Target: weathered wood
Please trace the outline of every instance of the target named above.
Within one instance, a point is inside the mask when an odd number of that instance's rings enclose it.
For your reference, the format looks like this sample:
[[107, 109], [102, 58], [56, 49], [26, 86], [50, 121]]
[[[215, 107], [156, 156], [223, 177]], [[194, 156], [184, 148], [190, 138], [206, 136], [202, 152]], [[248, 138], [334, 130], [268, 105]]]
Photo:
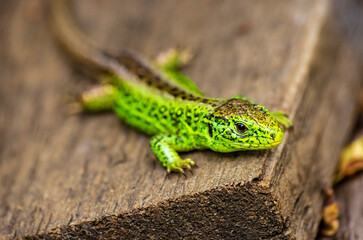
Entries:
[[363, 215], [361, 210], [363, 205], [363, 195], [362, 190], [363, 178], [363, 174], [359, 174], [350, 179], [343, 182], [339, 184], [335, 190], [337, 199], [341, 213], [339, 218], [340, 222], [340, 227], [334, 239], [348, 240], [353, 239], [363, 239], [363, 231], [362, 227]]
[[206, 151], [183, 154], [197, 161], [200, 167], [187, 179], [177, 174], [165, 179], [165, 170], [159, 165], [149, 149], [148, 138], [123, 124], [112, 114], [69, 116], [64, 111], [67, 94], [73, 94], [90, 85], [90, 79], [71, 70], [67, 60], [52, 40], [46, 21], [46, 13], [41, 1], [18, 1], [2, 3], [0, 18], [1, 43], [0, 130], [1, 137], [0, 180], [0, 233], [6, 236], [69, 238], [125, 237], [132, 238], [233, 238], [252, 239], [271, 238], [310, 239], [316, 234], [322, 205], [321, 187], [331, 179], [340, 150], [352, 125], [355, 107], [351, 104], [357, 97], [360, 85], [359, 72], [355, 59], [341, 34], [330, 10], [330, 1], [299, 0], [293, 1], [178, 1], [76, 1], [75, 10], [82, 27], [92, 39], [105, 46], [126, 47], [132, 48], [150, 57], [167, 47], [178, 45], [191, 47], [197, 54], [192, 65], [186, 71], [207, 95], [225, 97], [241, 93], [274, 110], [283, 108], [293, 119], [296, 127], [287, 133], [284, 142], [274, 150], [222, 154]]

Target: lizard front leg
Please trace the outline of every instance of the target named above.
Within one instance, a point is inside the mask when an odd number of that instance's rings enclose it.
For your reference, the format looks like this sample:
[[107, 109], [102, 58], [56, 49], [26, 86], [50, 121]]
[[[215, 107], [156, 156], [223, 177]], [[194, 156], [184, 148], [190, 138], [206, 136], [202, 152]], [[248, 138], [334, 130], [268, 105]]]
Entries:
[[275, 112], [270, 112], [271, 116], [281, 125], [286, 128], [289, 128], [293, 126], [293, 124], [291, 120], [288, 117], [285, 112], [281, 111], [273, 111]]
[[161, 164], [165, 167], [168, 173], [172, 172], [171, 171], [184, 173], [184, 169], [191, 169], [191, 167], [195, 165], [194, 161], [188, 158], [182, 160], [176, 151], [188, 151], [193, 149], [192, 144], [187, 141], [184, 141], [183, 137], [178, 135], [156, 135], [151, 138], [150, 142], [151, 148]]

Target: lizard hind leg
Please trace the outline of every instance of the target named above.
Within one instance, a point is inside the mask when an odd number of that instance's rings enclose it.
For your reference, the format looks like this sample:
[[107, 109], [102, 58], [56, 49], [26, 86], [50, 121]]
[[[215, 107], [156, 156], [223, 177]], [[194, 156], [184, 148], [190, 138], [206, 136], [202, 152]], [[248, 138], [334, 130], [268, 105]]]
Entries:
[[161, 52], [156, 58], [154, 61], [156, 65], [160, 68], [164, 69], [177, 70], [181, 68], [189, 63], [193, 57], [193, 54], [191, 50], [187, 48], [170, 48], [165, 51]]
[[117, 96], [118, 91], [115, 87], [109, 84], [106, 84], [102, 85], [96, 86], [82, 93], [80, 96], [78, 103], [83, 111], [90, 112], [96, 112], [108, 110], [112, 110], [114, 105], [114, 101]]
[[184, 48], [185, 49], [179, 48], [172, 48], [164, 52], [163, 52], [155, 59], [154, 64], [156, 68], [163, 72], [168, 79], [169, 80], [181, 88], [194, 94], [198, 96], [203, 97], [204, 95], [199, 89], [195, 83], [190, 79], [182, 73], [181, 74], [180, 68], [188, 64], [193, 56], [191, 50]]

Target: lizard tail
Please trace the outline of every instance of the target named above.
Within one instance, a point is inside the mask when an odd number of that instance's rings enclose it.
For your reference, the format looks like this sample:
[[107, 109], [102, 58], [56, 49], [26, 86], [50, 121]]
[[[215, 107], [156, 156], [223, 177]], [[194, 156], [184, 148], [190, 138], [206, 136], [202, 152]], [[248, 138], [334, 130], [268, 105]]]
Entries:
[[89, 40], [82, 32], [78, 30], [74, 22], [70, 12], [68, 0], [49, 0], [50, 8], [50, 20], [51, 28], [55, 37], [58, 42], [75, 61], [91, 69], [95, 69], [100, 72], [111, 71], [115, 71], [115, 63], [113, 59], [109, 57], [98, 47]]
[[50, 5], [51, 27], [55, 38], [71, 57], [77, 62], [89, 68], [98, 72], [106, 72], [116, 74], [121, 80], [135, 80], [135, 76], [140, 81], [151, 87], [167, 92], [173, 96], [195, 101], [197, 100], [202, 101], [203, 99], [198, 95], [174, 82], [168, 81], [165, 76], [154, 69], [155, 68], [134, 52], [129, 50], [125, 50], [115, 53], [106, 51], [94, 44], [78, 29], [73, 21], [72, 15], [70, 12], [68, 0], [48, 0]]

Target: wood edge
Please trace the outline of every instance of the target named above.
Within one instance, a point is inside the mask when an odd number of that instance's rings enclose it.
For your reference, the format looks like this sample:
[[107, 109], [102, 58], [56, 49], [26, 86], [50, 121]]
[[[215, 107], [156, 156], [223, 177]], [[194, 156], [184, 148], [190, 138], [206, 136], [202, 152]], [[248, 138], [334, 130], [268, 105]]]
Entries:
[[262, 238], [277, 239], [288, 239], [286, 232], [288, 221], [280, 214], [280, 206], [272, 197], [271, 190], [253, 182], [239, 183], [231, 185], [221, 186], [203, 192], [186, 195], [170, 200], [166, 200], [148, 207], [135, 209], [130, 212], [117, 213], [106, 215], [99, 218], [87, 221], [80, 221], [74, 224], [69, 224], [57, 227], [48, 231], [31, 234], [21, 237], [25, 239], [34, 239], [93, 238], [156, 238], [160, 239], [185, 238], [204, 238], [208, 237], [223, 238], [243, 237], [247, 239], [258, 239]]

